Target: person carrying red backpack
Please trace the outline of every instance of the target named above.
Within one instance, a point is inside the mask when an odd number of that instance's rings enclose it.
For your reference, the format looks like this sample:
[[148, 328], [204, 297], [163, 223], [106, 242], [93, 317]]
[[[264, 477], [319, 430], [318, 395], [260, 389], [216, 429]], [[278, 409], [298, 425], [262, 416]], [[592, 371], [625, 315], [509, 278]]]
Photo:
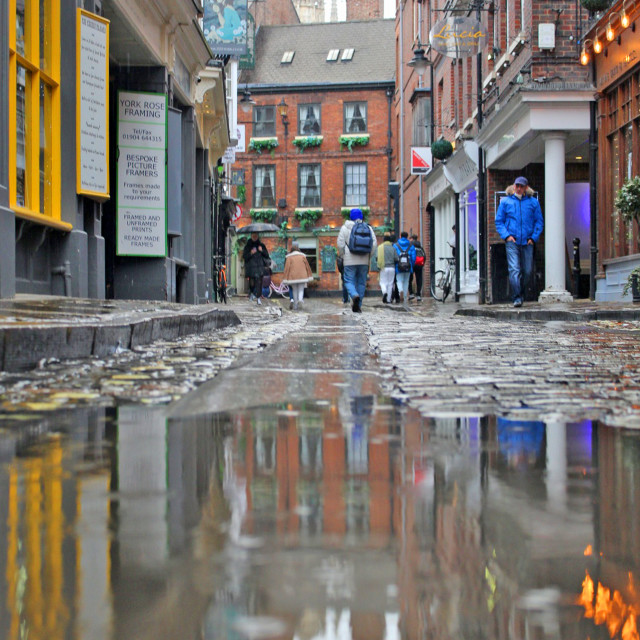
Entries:
[[426, 256], [424, 249], [418, 239], [418, 235], [411, 235], [411, 243], [415, 250], [416, 257], [413, 266], [413, 271], [410, 277], [409, 286], [409, 300], [416, 298], [418, 302], [422, 300], [423, 276], [423, 267], [425, 266]]

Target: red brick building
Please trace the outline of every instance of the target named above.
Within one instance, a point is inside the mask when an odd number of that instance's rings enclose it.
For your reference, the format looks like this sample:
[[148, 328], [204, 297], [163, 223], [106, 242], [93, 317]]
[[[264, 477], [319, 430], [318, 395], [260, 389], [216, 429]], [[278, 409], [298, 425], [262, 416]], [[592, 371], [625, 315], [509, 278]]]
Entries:
[[[433, 267], [440, 268], [440, 258], [451, 255], [449, 244], [456, 224], [458, 255], [458, 296], [461, 300], [499, 302], [508, 300], [503, 240], [496, 235], [493, 220], [502, 193], [517, 175], [526, 175], [539, 196], [545, 220], [545, 232], [536, 249], [536, 289], [530, 296], [551, 300], [568, 299], [574, 287], [568, 258], [572, 255], [572, 238], [581, 237], [580, 259], [583, 271], [588, 273], [590, 248], [589, 223], [589, 153], [590, 105], [594, 100], [594, 85], [579, 59], [581, 34], [589, 16], [577, 0], [498, 0], [488, 3], [465, 3], [466, 10], [456, 10], [456, 2], [411, 0], [398, 6], [396, 21], [400, 99], [397, 105], [400, 145], [398, 179], [402, 186], [405, 226], [421, 227], [429, 236], [423, 244], [432, 249]], [[441, 52], [430, 46], [430, 29], [464, 18], [481, 35], [481, 70], [478, 82], [478, 56]], [[435, 160], [433, 172], [421, 179], [410, 175], [410, 147], [431, 144], [424, 128], [429, 128], [434, 139], [445, 139], [454, 144], [454, 153], [443, 163]], [[432, 66], [420, 79], [408, 64], [419, 42]], [[431, 95], [434, 109], [429, 114]], [[478, 168], [480, 151], [483, 165]]]
[[[254, 69], [243, 71], [239, 83], [240, 91], [248, 90], [255, 103], [247, 113], [239, 111], [238, 122], [245, 132], [245, 152], [237, 154], [234, 170], [244, 174], [244, 186], [237, 193], [245, 213], [236, 223], [239, 228], [253, 221], [272, 222], [282, 229], [280, 233], [266, 234], [263, 239], [277, 265], [276, 274], [282, 270], [287, 249], [294, 237], [308, 257], [315, 276], [312, 288], [321, 293], [340, 290], [335, 251], [337, 235], [351, 207], [360, 206], [379, 236], [388, 228], [391, 212], [388, 186], [393, 164], [391, 103], [395, 84], [393, 46], [381, 47], [380, 42], [393, 43], [393, 20], [371, 21], [261, 27], [256, 34]], [[370, 285], [377, 288], [374, 264]], [[243, 290], [244, 281], [241, 270], [237, 288]]]

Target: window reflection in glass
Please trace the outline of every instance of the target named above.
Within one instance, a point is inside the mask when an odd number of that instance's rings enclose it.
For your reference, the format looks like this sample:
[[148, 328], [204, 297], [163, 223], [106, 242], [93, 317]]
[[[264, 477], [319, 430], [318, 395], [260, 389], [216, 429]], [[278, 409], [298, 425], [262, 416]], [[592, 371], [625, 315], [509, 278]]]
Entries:
[[300, 206], [305, 207], [319, 207], [321, 202], [320, 185], [320, 164], [314, 164], [312, 165], [300, 165], [299, 172], [299, 179], [300, 191], [299, 198]]
[[344, 117], [345, 115], [344, 129], [345, 133], [364, 133], [367, 131], [366, 118], [366, 103], [349, 103], [344, 105]]
[[40, 134], [39, 157], [40, 195], [40, 212], [49, 214], [51, 201], [51, 133], [50, 129], [51, 115], [51, 88], [41, 81], [40, 86]]
[[46, 71], [50, 69], [50, 0], [39, 0], [39, 32], [40, 54], [40, 63], [41, 69]]
[[25, 4], [24, 0], [16, 0], [16, 49], [19, 54], [25, 55]]
[[16, 102], [16, 201], [19, 206], [28, 207], [29, 205], [28, 195], [27, 172], [27, 120], [26, 116], [28, 107], [28, 94], [27, 87], [30, 74], [24, 67], [18, 66], [17, 71]]
[[299, 135], [317, 135], [321, 132], [320, 123], [320, 105], [301, 105], [299, 108]]
[[254, 112], [253, 135], [256, 137], [264, 137], [275, 136], [276, 132], [275, 127], [275, 106], [258, 106], [254, 108]]
[[367, 167], [366, 163], [350, 163], [345, 165], [345, 206], [367, 205]]
[[256, 166], [254, 174], [255, 175], [254, 204], [255, 207], [275, 207], [275, 168], [272, 166]]

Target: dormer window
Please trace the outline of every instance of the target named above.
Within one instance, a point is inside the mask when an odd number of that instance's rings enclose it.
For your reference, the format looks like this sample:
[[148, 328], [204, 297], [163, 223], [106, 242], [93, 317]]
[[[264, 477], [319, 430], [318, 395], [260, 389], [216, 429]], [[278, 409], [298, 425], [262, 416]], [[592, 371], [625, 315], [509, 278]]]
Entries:
[[338, 59], [339, 54], [340, 50], [338, 49], [334, 49], [330, 50], [327, 56], [326, 61], [330, 62], [337, 61]]

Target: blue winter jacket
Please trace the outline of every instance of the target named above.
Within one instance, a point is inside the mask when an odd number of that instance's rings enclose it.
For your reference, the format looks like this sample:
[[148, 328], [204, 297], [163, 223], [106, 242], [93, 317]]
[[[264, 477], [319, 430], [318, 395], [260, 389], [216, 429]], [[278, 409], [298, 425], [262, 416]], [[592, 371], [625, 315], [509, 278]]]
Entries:
[[[401, 238], [393, 246], [398, 256], [408, 248], [408, 252], [410, 260], [411, 266], [411, 273], [413, 273], [416, 256], [416, 251], [415, 246], [411, 244], [408, 238]], [[396, 273], [398, 273], [398, 266], [396, 260]]]
[[525, 246], [530, 238], [537, 243], [544, 226], [542, 213], [538, 200], [532, 196], [524, 195], [521, 200], [514, 195], [508, 195], [502, 199], [495, 216], [495, 226], [499, 235], [505, 240], [510, 236], [514, 237], [517, 244]]

